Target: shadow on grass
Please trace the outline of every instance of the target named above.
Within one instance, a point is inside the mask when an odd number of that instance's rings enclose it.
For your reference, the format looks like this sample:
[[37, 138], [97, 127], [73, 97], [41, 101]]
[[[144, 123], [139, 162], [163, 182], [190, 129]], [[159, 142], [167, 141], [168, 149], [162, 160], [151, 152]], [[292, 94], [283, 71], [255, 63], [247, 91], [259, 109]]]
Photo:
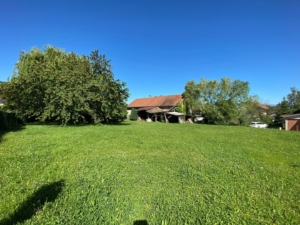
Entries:
[[114, 126], [121, 126], [132, 125], [132, 123], [128, 122], [121, 122], [117, 123], [103, 123], [103, 125]]
[[0, 143], [2, 142], [2, 138], [6, 133], [13, 132], [21, 131], [21, 130], [25, 129], [25, 126], [21, 125], [17, 126], [16, 126], [9, 128], [5, 129], [1, 129], [1, 126], [0, 129]]
[[133, 225], [148, 225], [148, 224], [147, 220], [138, 220], [134, 221]]
[[43, 208], [44, 204], [47, 202], [53, 202], [57, 198], [59, 194], [62, 190], [64, 186], [64, 180], [60, 180], [60, 181], [55, 182], [45, 185], [44, 185], [35, 192], [34, 192], [32, 196], [31, 196], [19, 206], [13, 214], [1, 221], [0, 220], [0, 225], [9, 225], [13, 224], [22, 223], [26, 220], [27, 220], [34, 216], [39, 210]]
[[297, 162], [290, 165], [295, 168], [300, 168], [300, 162]]
[[64, 127], [62, 126], [71, 127], [76, 127], [93, 126], [111, 125], [115, 126], [132, 125], [130, 122], [122, 121], [124, 122], [119, 122], [109, 123], [105, 122], [99, 123], [84, 123], [72, 124], [72, 123], [64, 125], [60, 123], [56, 122], [34, 122], [28, 123], [25, 125], [39, 125], [44, 126], [42, 125], [51, 126], [59, 126]]

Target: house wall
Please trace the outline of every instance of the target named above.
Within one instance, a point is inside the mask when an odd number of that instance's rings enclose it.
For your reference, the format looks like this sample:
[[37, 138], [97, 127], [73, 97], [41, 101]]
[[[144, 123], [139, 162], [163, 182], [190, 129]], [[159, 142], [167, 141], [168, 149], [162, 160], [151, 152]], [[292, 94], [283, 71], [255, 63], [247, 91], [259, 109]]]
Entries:
[[286, 130], [289, 130], [300, 131], [300, 119], [288, 119], [287, 121], [286, 119], [287, 125]]

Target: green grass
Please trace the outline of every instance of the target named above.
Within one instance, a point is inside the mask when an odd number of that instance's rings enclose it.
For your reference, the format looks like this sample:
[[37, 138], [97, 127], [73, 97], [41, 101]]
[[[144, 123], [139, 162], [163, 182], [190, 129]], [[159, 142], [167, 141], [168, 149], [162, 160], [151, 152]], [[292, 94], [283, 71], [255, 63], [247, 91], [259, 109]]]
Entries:
[[146, 220], [149, 224], [300, 224], [300, 132], [290, 132], [268, 129], [258, 129], [243, 127], [188, 124], [172, 124], [137, 122], [126, 122], [120, 125], [82, 126], [65, 127], [57, 126], [27, 125], [23, 130], [7, 133], [1, 137], [0, 150], [0, 225], [15, 223], [34, 224], [124, 224], [133, 225], [144, 224], [133, 221]]

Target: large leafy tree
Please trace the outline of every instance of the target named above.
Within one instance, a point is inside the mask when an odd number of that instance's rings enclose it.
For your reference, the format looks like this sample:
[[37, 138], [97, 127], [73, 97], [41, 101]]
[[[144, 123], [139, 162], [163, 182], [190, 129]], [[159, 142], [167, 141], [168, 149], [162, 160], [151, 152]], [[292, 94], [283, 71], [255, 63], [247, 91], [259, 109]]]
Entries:
[[80, 56], [75, 53], [66, 53], [62, 50], [50, 46], [46, 46], [44, 51], [34, 48], [29, 53], [21, 52], [12, 77], [10, 81], [3, 86], [3, 91], [6, 101], [6, 108], [15, 113], [19, 117], [28, 120], [55, 121], [65, 124], [72, 123], [93, 122], [97, 123], [103, 121], [107, 122], [118, 121], [126, 117], [126, 104], [125, 102], [129, 95], [128, 90], [123, 82], [114, 79], [110, 62], [104, 55], [99, 55], [98, 51], [93, 51], [90, 56], [80, 55]]
[[282, 101], [277, 104], [276, 107], [277, 114], [279, 117], [284, 114], [286, 114], [295, 113], [300, 111], [300, 92], [297, 88], [293, 87], [289, 90], [291, 90], [291, 93], [286, 96], [288, 97], [283, 97]]
[[289, 101], [284, 97], [283, 97], [282, 101], [278, 104], [277, 105], [276, 110], [277, 108], [277, 112], [279, 115], [288, 114], [292, 113], [292, 109], [291, 109]]
[[290, 89], [291, 91], [292, 92], [285, 97], [283, 97], [282, 101], [277, 104], [275, 108], [277, 113], [275, 120], [275, 123], [281, 124], [282, 122], [282, 115], [287, 114], [295, 113], [299, 113], [300, 111], [300, 92], [297, 88], [293, 87]]
[[198, 84], [193, 81], [188, 81], [185, 87], [184, 98], [187, 105], [187, 109], [191, 112], [195, 114], [200, 112], [205, 118], [206, 122], [218, 124], [226, 124], [233, 121], [238, 120], [241, 112], [241, 107], [246, 104], [249, 100], [248, 96], [249, 90], [249, 86], [248, 82], [244, 82], [239, 80], [233, 80], [229, 78], [222, 78], [220, 83], [216, 80], [211, 80], [207, 81], [203, 77]]
[[298, 88], [293, 87], [289, 90], [291, 90], [291, 93], [287, 95], [287, 99], [289, 103], [291, 110], [291, 111], [295, 112], [300, 110], [300, 90], [296, 89]]
[[261, 116], [259, 108], [259, 103], [258, 96], [249, 96], [248, 99], [241, 104], [239, 110], [239, 114], [238, 119], [240, 124], [246, 125], [250, 123], [251, 121], [256, 120], [258, 119], [256, 118], [261, 118], [262, 114]]

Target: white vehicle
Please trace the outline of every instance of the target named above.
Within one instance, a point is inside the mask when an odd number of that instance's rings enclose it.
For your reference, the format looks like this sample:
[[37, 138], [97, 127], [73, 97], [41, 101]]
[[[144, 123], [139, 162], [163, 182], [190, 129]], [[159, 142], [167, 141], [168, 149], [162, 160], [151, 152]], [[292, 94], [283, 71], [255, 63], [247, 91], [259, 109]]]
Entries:
[[251, 127], [258, 128], [267, 128], [268, 126], [268, 125], [261, 122], [252, 122], [248, 125]]
[[200, 116], [197, 116], [196, 114], [194, 121], [195, 123], [199, 123], [204, 120], [204, 117]]

